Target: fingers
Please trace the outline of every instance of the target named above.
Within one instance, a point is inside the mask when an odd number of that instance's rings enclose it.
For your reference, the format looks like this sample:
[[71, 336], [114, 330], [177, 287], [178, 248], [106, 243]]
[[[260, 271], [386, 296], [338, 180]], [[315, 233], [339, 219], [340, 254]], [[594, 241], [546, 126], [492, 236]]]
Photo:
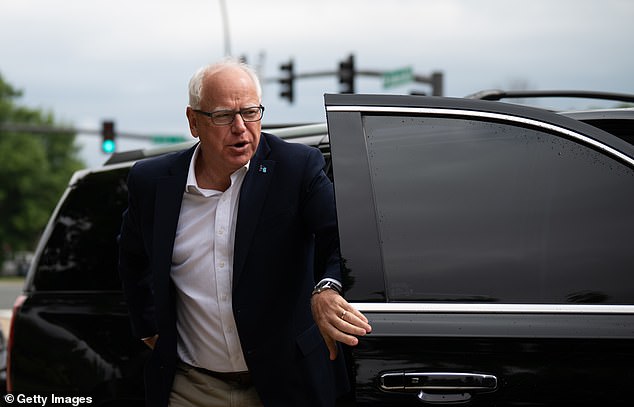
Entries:
[[354, 325], [350, 323], [339, 319], [334, 321], [331, 325], [332, 328], [329, 331], [329, 336], [335, 340], [344, 344], [351, 346], [355, 346], [358, 344], [358, 340], [357, 336], [363, 336], [367, 334], [366, 330], [360, 327]]
[[356, 346], [358, 343], [358, 339], [354, 336], [348, 335], [337, 329], [333, 329], [326, 331], [321, 330], [321, 331], [329, 352], [329, 356], [330, 360], [336, 360], [338, 353], [338, 349], [337, 342], [350, 346]]
[[351, 335], [362, 336], [366, 335], [369, 331], [369, 325], [358, 318], [351, 313], [347, 313], [344, 317], [334, 321], [333, 324], [338, 330], [344, 333]]
[[329, 351], [329, 358], [334, 361], [336, 358], [338, 353], [338, 349], [335, 341], [329, 338], [324, 338], [326, 344]]
[[365, 335], [370, 327], [366, 319], [362, 314], [352, 307], [349, 303], [333, 290], [328, 290], [321, 293], [314, 295], [312, 301], [313, 314], [316, 322], [324, 324], [330, 325], [333, 330], [338, 330], [351, 335]]
[[337, 355], [337, 341], [349, 346], [355, 346], [359, 343], [358, 336], [364, 336], [372, 330], [367, 318], [350, 304], [342, 297], [332, 290], [327, 290], [314, 295], [311, 301], [313, 315], [321, 333], [325, 340], [328, 347], [331, 359], [334, 360]]
[[[352, 326], [364, 330], [363, 335], [367, 333], [371, 332], [372, 329], [367, 319], [364, 315], [349, 304], [345, 304], [342, 308], [340, 319], [345, 322]], [[345, 325], [343, 327], [347, 332]]]

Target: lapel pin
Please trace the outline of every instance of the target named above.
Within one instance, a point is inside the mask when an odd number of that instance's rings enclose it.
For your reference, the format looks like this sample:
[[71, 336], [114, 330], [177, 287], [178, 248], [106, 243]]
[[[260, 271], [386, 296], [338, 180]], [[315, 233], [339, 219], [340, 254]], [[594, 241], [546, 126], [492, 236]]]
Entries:
[[267, 173], [267, 167], [263, 165], [260, 165], [258, 171], [262, 173]]

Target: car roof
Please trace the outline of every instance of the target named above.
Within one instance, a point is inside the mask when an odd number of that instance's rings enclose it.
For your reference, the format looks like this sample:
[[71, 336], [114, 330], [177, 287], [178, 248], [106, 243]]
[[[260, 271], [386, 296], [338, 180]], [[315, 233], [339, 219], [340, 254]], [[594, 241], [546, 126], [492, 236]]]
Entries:
[[477, 92], [467, 96], [465, 98], [474, 99], [498, 101], [505, 99], [556, 98], [571, 98], [584, 99], [607, 100], [618, 102], [630, 103], [634, 103], [634, 94], [630, 94], [613, 92], [574, 90], [507, 90], [491, 89]]
[[494, 89], [481, 91], [467, 96], [465, 98], [492, 101], [502, 101], [506, 99], [522, 99], [522, 105], [529, 103], [530, 99], [545, 98], [557, 98], [611, 101], [617, 103], [622, 103], [624, 107], [600, 108], [589, 110], [563, 111], [554, 111], [557, 113], [591, 125], [612, 134], [629, 143], [634, 145], [634, 108], [627, 105], [634, 103], [634, 94], [597, 91], [571, 90], [505, 90]]

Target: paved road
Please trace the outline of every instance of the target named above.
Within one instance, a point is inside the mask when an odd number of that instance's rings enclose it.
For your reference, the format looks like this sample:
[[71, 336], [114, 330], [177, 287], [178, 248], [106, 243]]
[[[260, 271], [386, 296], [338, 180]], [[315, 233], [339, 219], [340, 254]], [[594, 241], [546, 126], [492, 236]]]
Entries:
[[12, 308], [15, 300], [22, 291], [23, 285], [23, 280], [19, 279], [8, 279], [0, 278], [0, 328], [6, 337], [8, 330]]
[[17, 297], [21, 292], [24, 284], [22, 279], [13, 278], [7, 279], [2, 278], [0, 281], [0, 309], [12, 309], [14, 302]]

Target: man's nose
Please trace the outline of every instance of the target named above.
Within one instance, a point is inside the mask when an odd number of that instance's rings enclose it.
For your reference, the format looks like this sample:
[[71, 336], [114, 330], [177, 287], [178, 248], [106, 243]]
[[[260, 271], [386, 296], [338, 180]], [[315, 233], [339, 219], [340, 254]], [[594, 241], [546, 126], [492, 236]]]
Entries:
[[246, 126], [244, 120], [241, 115], [240, 112], [236, 112], [232, 123], [232, 127], [240, 131], [246, 129]]

